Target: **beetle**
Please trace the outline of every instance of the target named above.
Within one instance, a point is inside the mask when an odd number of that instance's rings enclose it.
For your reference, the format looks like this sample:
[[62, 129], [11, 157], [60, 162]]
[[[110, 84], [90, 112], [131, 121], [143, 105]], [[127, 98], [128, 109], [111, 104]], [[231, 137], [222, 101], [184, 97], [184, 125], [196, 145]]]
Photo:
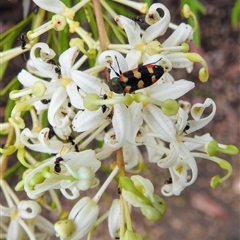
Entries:
[[60, 161], [64, 161], [65, 160], [61, 157], [57, 157], [54, 163], [55, 164], [54, 169], [54, 170], [56, 173], [60, 173], [61, 171]]
[[[156, 82], [164, 73], [164, 69], [161, 66], [155, 65], [153, 63], [140, 66], [131, 70], [124, 72], [121, 71], [119, 65], [116, 55], [115, 57], [119, 69], [119, 73], [114, 70], [111, 64], [110, 63], [110, 68], [114, 71], [117, 76], [117, 77], [112, 78], [108, 83], [110, 90], [118, 94], [119, 94], [123, 93], [124, 95], [127, 93], [131, 93], [137, 90], [145, 88], [150, 86]], [[159, 59], [157, 62], [162, 59]]]

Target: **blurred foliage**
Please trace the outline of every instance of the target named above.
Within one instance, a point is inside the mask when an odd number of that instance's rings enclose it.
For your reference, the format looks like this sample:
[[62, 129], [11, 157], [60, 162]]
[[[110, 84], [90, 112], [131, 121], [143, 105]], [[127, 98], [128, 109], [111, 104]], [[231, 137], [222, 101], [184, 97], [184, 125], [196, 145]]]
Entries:
[[[202, 4], [197, 0], [182, 0], [181, 3], [180, 8], [181, 10], [184, 4], [188, 4], [191, 10], [196, 17], [196, 18], [199, 25], [199, 18], [199, 14], [204, 14], [206, 13], [206, 9], [203, 4]], [[200, 24], [194, 33], [193, 38], [193, 40], [197, 46], [200, 46], [201, 44], [201, 33]], [[188, 22], [191, 26], [194, 26], [194, 22], [192, 18], [190, 18], [189, 17]]]
[[235, 4], [232, 10], [231, 17], [231, 22], [233, 27], [236, 28], [238, 23], [238, 21], [240, 17], [240, 0], [236, 0]]

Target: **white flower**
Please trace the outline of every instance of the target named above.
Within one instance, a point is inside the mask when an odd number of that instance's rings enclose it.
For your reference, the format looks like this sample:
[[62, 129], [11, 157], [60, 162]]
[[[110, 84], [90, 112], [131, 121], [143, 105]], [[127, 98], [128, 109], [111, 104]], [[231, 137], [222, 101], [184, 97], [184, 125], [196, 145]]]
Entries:
[[96, 159], [95, 154], [93, 150], [87, 150], [80, 152], [71, 152], [67, 153], [62, 156], [55, 156], [46, 160], [39, 166], [32, 170], [25, 176], [24, 181], [24, 188], [29, 198], [34, 199], [42, 195], [47, 191], [51, 189], [60, 189], [64, 196], [70, 199], [75, 199], [80, 195], [79, 190], [86, 190], [94, 186], [98, 183], [95, 178], [95, 172], [99, 169], [101, 164], [99, 160]]
[[[170, 22], [170, 14], [168, 9], [164, 5], [159, 3], [156, 3], [151, 5], [145, 19], [146, 22], [151, 25], [145, 30], [141, 37], [141, 30], [138, 24], [132, 20], [123, 16], [117, 16], [115, 19], [117, 23], [121, 25], [124, 29], [127, 35], [129, 43], [133, 48], [128, 52], [126, 58], [128, 65], [130, 69], [136, 68], [140, 59], [144, 62], [152, 55], [162, 52], [162, 54], [168, 57], [170, 53], [169, 57], [174, 67], [191, 67], [192, 63], [186, 58], [180, 58], [170, 54], [183, 51], [181, 48], [175, 48], [190, 39], [192, 39], [192, 34], [193, 32], [191, 26], [183, 23], [179, 25], [173, 33], [161, 44], [158, 41], [154, 40], [160, 36], [164, 35], [169, 26]], [[164, 16], [161, 18], [157, 10], [160, 9], [164, 12]]]
[[30, 129], [26, 128], [21, 132], [20, 139], [22, 144], [32, 150], [37, 151], [35, 152], [53, 153], [57, 153], [62, 149], [63, 145], [64, 144], [55, 137], [55, 136], [50, 139], [48, 137], [50, 129], [48, 128], [43, 128], [39, 133], [31, 131]]
[[24, 200], [20, 201], [12, 190], [7, 184], [4, 180], [1, 180], [1, 187], [9, 207], [5, 207], [0, 204], [0, 213], [1, 219], [4, 217], [10, 217], [10, 222], [7, 228], [7, 240], [17, 239], [21, 240], [25, 237], [24, 230], [27, 235], [29, 239], [35, 239], [35, 237], [41, 236], [45, 235], [45, 237], [54, 236], [54, 231], [52, 223], [40, 215], [41, 209], [40, 205], [36, 202], [31, 200]]
[[[71, 68], [76, 57], [78, 53], [77, 47], [73, 47], [62, 53], [59, 59], [60, 65], [59, 67], [54, 64], [43, 61], [44, 60], [50, 60], [55, 54], [52, 49], [49, 48], [47, 44], [43, 43], [37, 43], [31, 50], [30, 56], [31, 60], [34, 65], [36, 69], [35, 73], [36, 73], [40, 76], [51, 78], [51, 82], [45, 81], [31, 75], [31, 74], [24, 70], [21, 71], [18, 76], [19, 81], [26, 87], [32, 87], [35, 83], [39, 81], [45, 85], [47, 89], [44, 94], [40, 99], [36, 97], [32, 96], [32, 103], [34, 104], [38, 111], [48, 108], [48, 119], [50, 123], [61, 138], [63, 138], [70, 135], [71, 131], [70, 127], [71, 121], [75, 115], [75, 114], [71, 106], [69, 108], [69, 102], [75, 107], [82, 108], [82, 99], [80, 95], [77, 90], [77, 86], [71, 79], [70, 72], [71, 74]], [[40, 54], [43, 60], [39, 59], [35, 57], [35, 51], [39, 48], [41, 49]], [[50, 103], [47, 105], [38, 100], [49, 100]], [[60, 69], [61, 74], [55, 69]]]
[[[158, 166], [162, 168], [168, 168], [170, 172], [172, 180], [172, 184], [167, 184], [163, 187], [162, 192], [165, 196], [179, 195], [184, 188], [192, 184], [197, 179], [197, 167], [194, 156], [192, 155], [191, 151], [195, 149], [203, 148], [207, 141], [198, 140], [184, 137], [187, 133], [191, 133], [201, 128], [210, 122], [215, 114], [216, 110], [216, 105], [211, 99], [207, 99], [204, 104], [195, 104], [191, 109], [193, 120], [189, 120], [186, 112], [180, 108], [177, 117], [172, 119], [163, 114], [161, 110], [154, 106], [149, 105], [144, 109], [145, 115], [150, 127], [149, 126], [150, 132], [147, 134], [151, 137], [155, 137], [155, 143], [152, 138], [150, 141], [145, 143], [149, 146], [147, 150], [151, 152], [151, 147], [161, 150], [163, 153], [158, 155], [159, 159], [155, 157], [154, 162], [157, 162]], [[212, 106], [212, 112], [206, 117], [201, 119], [201, 116], [205, 108], [211, 106]], [[169, 148], [165, 147], [162, 143], [157, 144], [158, 138], [162, 141], [169, 143]], [[185, 131], [187, 125], [189, 129]], [[149, 153], [152, 157], [153, 154]]]

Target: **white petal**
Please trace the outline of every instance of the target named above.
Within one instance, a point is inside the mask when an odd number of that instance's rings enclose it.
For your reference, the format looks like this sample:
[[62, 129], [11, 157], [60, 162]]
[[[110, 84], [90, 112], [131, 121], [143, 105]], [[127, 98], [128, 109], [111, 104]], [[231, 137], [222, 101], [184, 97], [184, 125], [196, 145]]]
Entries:
[[154, 105], [148, 104], [143, 110], [146, 117], [151, 126], [153, 127], [152, 132], [154, 128], [154, 130], [158, 132], [161, 136], [162, 140], [169, 142], [176, 141], [176, 131], [175, 127], [170, 118], [163, 114], [160, 108]]
[[80, 196], [80, 192], [78, 188], [76, 186], [72, 186], [67, 188], [63, 188], [63, 186], [61, 186], [60, 190], [64, 197], [65, 197], [70, 200], [73, 200], [79, 197]]
[[73, 130], [77, 132], [81, 132], [86, 131], [94, 127], [99, 127], [106, 118], [107, 116], [106, 114], [108, 113], [102, 113], [102, 109], [100, 108], [96, 111], [90, 111], [86, 109], [83, 111], [80, 110], [75, 117], [72, 122], [73, 128]]
[[193, 66], [193, 62], [192, 62], [181, 54], [181, 56], [180, 56], [177, 54], [171, 53], [166, 55], [169, 60], [171, 61], [173, 69], [174, 68], [189, 68], [189, 71]]
[[23, 239], [23, 230], [18, 221], [16, 220], [11, 220], [7, 230], [7, 236], [6, 240], [21, 239]]
[[78, 90], [76, 85], [73, 81], [69, 83], [66, 87], [67, 95], [69, 96], [71, 104], [76, 108], [80, 109], [84, 109], [83, 100], [83, 99]]
[[38, 5], [41, 8], [46, 10], [47, 11], [55, 13], [60, 13], [64, 12], [64, 10], [66, 7], [64, 3], [61, 2], [63, 1], [57, 0], [33, 0], [37, 6]]
[[19, 216], [22, 218], [27, 219], [31, 219], [36, 217], [41, 212], [41, 208], [39, 204], [37, 202], [29, 200], [22, 200], [24, 201], [20, 201], [19, 205], [18, 203]]
[[[46, 59], [51, 59], [53, 58], [55, 54], [54, 52], [47, 44], [43, 43], [36, 43], [32, 48], [30, 53], [30, 57], [33, 63], [37, 70], [44, 73], [44, 75], [49, 76], [47, 77], [57, 79], [58, 77], [57, 73], [55, 71], [54, 65], [43, 61], [36, 58], [35, 54], [35, 50], [38, 48], [40, 48], [40, 54], [45, 55]], [[49, 57], [46, 57], [47, 56]]]
[[17, 75], [19, 76], [17, 76], [20, 83], [25, 87], [31, 87], [33, 86], [35, 82], [40, 81], [44, 83], [44, 85], [46, 81], [41, 80], [41, 79], [36, 77], [32, 75], [24, 69], [22, 69], [22, 71]]
[[[55, 138], [53, 138], [50, 140], [45, 139], [46, 142], [44, 144], [43, 140], [41, 143], [39, 140], [39, 135], [46, 134], [45, 138], [48, 138], [48, 135], [49, 129], [46, 128], [44, 129], [39, 133], [35, 132], [31, 132], [30, 129], [26, 128], [21, 132], [20, 139], [23, 145], [30, 149], [39, 152], [50, 153], [57, 153], [62, 147], [63, 143]], [[28, 141], [30, 140], [31, 142]]]
[[108, 220], [108, 227], [109, 233], [112, 239], [116, 239], [116, 237], [119, 237], [120, 221], [120, 203], [118, 199], [114, 199], [112, 203], [109, 211]]
[[73, 80], [84, 92], [88, 93], [105, 94], [108, 92], [109, 92], [109, 88], [106, 83], [98, 78], [95, 77], [86, 73], [76, 70], [71, 70], [71, 76]]
[[[149, 24], [154, 24], [147, 28], [142, 37], [143, 41], [147, 42], [147, 43], [157, 38], [158, 37], [163, 35], [166, 31], [169, 25], [170, 21], [170, 13], [168, 9], [162, 4], [158, 3], [154, 3], [156, 4], [152, 4], [145, 18], [145, 21]], [[157, 9], [159, 9], [163, 10], [164, 14], [164, 15], [162, 19], [157, 11]], [[154, 17], [154, 21], [153, 19]]]
[[61, 74], [64, 76], [70, 76], [70, 70], [75, 60], [78, 55], [79, 52], [78, 47], [74, 46], [68, 49], [60, 55], [59, 59], [59, 63], [61, 67]]
[[[147, 137], [147, 141], [146, 145], [148, 156], [148, 158], [149, 162], [153, 163], [157, 163], [161, 158], [162, 160], [163, 155], [165, 154], [163, 150], [160, 148], [164, 147], [164, 143], [161, 141], [159, 139], [158, 143], [155, 138], [151, 137]], [[158, 150], [155, 148], [148, 146], [147, 142], [148, 143], [151, 143], [151, 145], [160, 145], [159, 150]]]
[[[111, 58], [112, 64], [111, 64], [113, 69], [118, 73], [119, 73], [119, 70], [120, 70], [123, 72], [129, 70], [128, 67], [127, 63], [123, 55], [116, 51], [112, 50], [108, 50], [101, 53], [98, 60], [99, 64], [104, 66], [110, 69], [109, 58]], [[110, 76], [110, 78], [116, 77], [117, 76], [114, 71], [111, 71]], [[119, 63], [119, 66], [118, 65]]]
[[199, 140], [201, 141], [197, 142], [184, 142], [184, 144], [187, 148], [190, 151], [197, 150], [204, 151], [204, 145], [208, 142], [209, 142], [213, 139], [209, 133], [208, 133], [206, 134], [205, 134], [201, 136], [194, 136], [194, 139]]
[[123, 153], [125, 165], [125, 167], [128, 171], [129, 170], [135, 167], [136, 167], [139, 162], [141, 155], [139, 151], [138, 147], [129, 144], [125, 144], [123, 147]]
[[122, 16], [116, 16], [115, 19], [116, 22], [123, 27], [126, 33], [128, 40], [129, 44], [134, 47], [139, 44], [141, 43], [140, 31], [140, 27], [137, 23], [130, 19], [126, 17]]
[[191, 26], [187, 24], [183, 23], [181, 23], [177, 28], [162, 44], [163, 47], [169, 47], [178, 46], [182, 44], [182, 43], [188, 41], [186, 40], [191, 40], [192, 38], [193, 31]]
[[129, 111], [127, 107], [123, 104], [115, 104], [114, 107], [114, 115], [112, 121], [112, 126], [113, 124], [114, 131], [109, 131], [105, 136], [104, 141], [109, 147], [116, 148], [122, 147], [126, 142], [128, 140], [129, 134], [133, 134], [130, 132], [131, 126], [131, 120]]
[[131, 136], [130, 134], [129, 139], [128, 141], [133, 144], [136, 144], [136, 138], [139, 130], [143, 123], [142, 110], [142, 104], [140, 103], [133, 102], [128, 109], [129, 109], [130, 115], [132, 116], [130, 116], [132, 123]]
[[63, 163], [66, 167], [67, 169], [71, 168], [73, 172], [74, 171], [78, 170], [81, 166], [85, 166], [91, 168], [92, 171], [95, 172], [100, 168], [101, 164], [101, 162], [96, 158], [95, 153], [93, 150], [84, 150], [86, 151], [76, 152], [66, 153], [64, 156], [65, 159], [70, 159], [70, 160]]
[[[188, 133], [190, 133], [198, 130], [202, 128], [206, 125], [212, 120], [215, 115], [216, 111], [216, 105], [214, 101], [212, 99], [208, 98], [207, 98], [203, 104], [199, 103], [194, 104], [191, 109], [191, 114], [194, 120], [189, 120], [190, 128], [188, 131]], [[205, 108], [209, 107], [212, 106], [212, 110], [210, 114], [206, 117], [201, 119], [201, 117], [205, 109]]]
[[34, 186], [34, 189], [30, 188], [29, 184], [34, 176], [35, 174], [40, 173], [42, 172], [43, 168], [48, 166], [53, 168], [56, 158], [54, 157], [46, 160], [39, 166], [30, 172], [24, 179], [24, 189], [30, 199], [35, 199], [41, 196], [47, 191], [53, 189], [59, 189], [60, 187], [60, 181], [56, 179], [46, 179], [41, 183]]
[[67, 97], [66, 89], [64, 87], [60, 86], [56, 89], [49, 106], [48, 115], [48, 120], [50, 124], [54, 127], [64, 127], [68, 124], [64, 121], [66, 120], [65, 117], [58, 111], [62, 111], [60, 109]]
[[172, 167], [177, 164], [176, 163], [178, 159], [180, 151], [178, 144], [174, 143], [170, 143], [170, 153], [167, 154], [167, 156], [159, 160], [157, 164], [158, 164], [159, 167], [164, 168], [168, 168]]
[[40, 215], [38, 215], [35, 220], [35, 224], [37, 227], [39, 229], [45, 233], [46, 233], [51, 236], [54, 236], [55, 234], [54, 226], [53, 226], [52, 222], [51, 222], [45, 218]]
[[50, 139], [48, 138], [50, 129], [48, 128], [43, 128], [40, 132], [38, 136], [39, 141], [42, 145], [44, 148], [48, 149], [48, 148], [52, 150], [52, 153], [55, 153], [60, 151], [63, 146], [63, 145], [62, 141], [60, 141], [55, 137], [54, 137]]
[[163, 101], [169, 99], [176, 99], [182, 96], [189, 91], [195, 87], [195, 86], [194, 82], [189, 81], [182, 79], [177, 81], [172, 82], [168, 82], [160, 84], [155, 84], [149, 87], [149, 92], [148, 92], [151, 98], [161, 101]]
[[128, 69], [133, 69], [138, 67], [138, 64], [142, 54], [141, 52], [135, 49], [131, 49], [130, 52], [129, 50], [126, 56], [126, 60], [128, 67]]
[[194, 183], [197, 178], [198, 172], [198, 170], [196, 162], [194, 158], [189, 151], [185, 146], [184, 144], [180, 144], [181, 152], [180, 154], [182, 158], [183, 159], [185, 160], [188, 166], [188, 169], [191, 170], [191, 180], [187, 182], [186, 186], [188, 186]]
[[74, 206], [71, 211], [69, 215], [69, 219], [72, 219], [75, 223], [76, 229], [74, 235], [71, 236], [71, 240], [78, 240], [82, 238], [90, 229], [96, 221], [99, 214], [99, 208], [97, 204], [91, 199], [88, 197], [84, 197], [76, 204]]

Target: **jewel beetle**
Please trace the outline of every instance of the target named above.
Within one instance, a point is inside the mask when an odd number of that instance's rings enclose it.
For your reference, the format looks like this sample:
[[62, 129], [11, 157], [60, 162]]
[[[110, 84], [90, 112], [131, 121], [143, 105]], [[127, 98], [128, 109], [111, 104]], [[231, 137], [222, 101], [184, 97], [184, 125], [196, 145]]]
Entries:
[[[123, 93], [124, 95], [127, 93], [131, 93], [137, 90], [145, 88], [150, 86], [160, 79], [160, 77], [164, 74], [164, 70], [161, 66], [155, 65], [153, 63], [140, 66], [131, 70], [124, 72], [121, 71], [119, 65], [116, 55], [115, 57], [119, 69], [119, 73], [114, 70], [111, 64], [110, 63], [110, 68], [114, 71], [117, 76], [117, 77], [112, 78], [108, 83], [110, 90], [118, 94], [119, 94]], [[162, 59], [159, 59], [157, 62]]]

